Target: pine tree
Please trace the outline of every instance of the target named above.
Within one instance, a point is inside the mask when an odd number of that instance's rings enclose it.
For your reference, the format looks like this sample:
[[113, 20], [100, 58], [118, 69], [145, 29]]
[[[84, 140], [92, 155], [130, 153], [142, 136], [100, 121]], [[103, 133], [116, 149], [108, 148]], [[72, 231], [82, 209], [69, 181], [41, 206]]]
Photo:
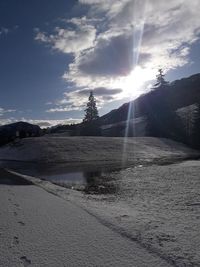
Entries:
[[159, 68], [158, 73], [156, 77], [157, 81], [155, 85], [154, 84], [154, 89], [166, 86], [169, 84], [168, 81], [165, 80], [165, 74], [164, 74], [162, 69], [160, 69]]
[[83, 122], [90, 122], [97, 119], [99, 117], [98, 115], [98, 111], [96, 105], [96, 101], [94, 97], [93, 93], [91, 90], [90, 95], [88, 99], [87, 108], [85, 110], [85, 116], [83, 120]]

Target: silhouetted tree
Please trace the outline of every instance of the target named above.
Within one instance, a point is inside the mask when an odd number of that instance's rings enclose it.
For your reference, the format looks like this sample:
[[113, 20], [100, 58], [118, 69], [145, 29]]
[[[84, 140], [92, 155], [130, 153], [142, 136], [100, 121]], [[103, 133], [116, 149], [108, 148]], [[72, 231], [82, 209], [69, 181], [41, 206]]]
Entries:
[[169, 82], [165, 80], [165, 74], [164, 74], [162, 69], [160, 69], [159, 68], [158, 73], [156, 76], [157, 81], [156, 82], [154, 86], [154, 89], [164, 87], [170, 84], [169, 83]]
[[93, 93], [91, 90], [87, 105], [87, 108], [85, 110], [85, 116], [83, 120], [83, 122], [90, 122], [97, 119], [99, 117], [98, 115], [98, 111], [96, 105], [96, 101], [94, 97]]
[[87, 106], [85, 110], [85, 116], [83, 120], [83, 123], [80, 124], [79, 130], [79, 134], [83, 136], [100, 136], [101, 134], [100, 123], [98, 119], [99, 118], [98, 113], [97, 107], [96, 105], [96, 101], [94, 97], [93, 93], [91, 90], [90, 95], [88, 101]]

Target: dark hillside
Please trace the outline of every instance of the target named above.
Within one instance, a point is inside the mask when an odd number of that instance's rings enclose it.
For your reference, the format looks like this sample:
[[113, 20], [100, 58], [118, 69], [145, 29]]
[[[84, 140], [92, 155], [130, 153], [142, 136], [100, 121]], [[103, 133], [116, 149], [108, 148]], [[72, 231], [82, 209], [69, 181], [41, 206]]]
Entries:
[[184, 79], [174, 81], [168, 86], [167, 90], [164, 90], [161, 92], [152, 91], [148, 93], [141, 96], [132, 102], [123, 104], [122, 106], [106, 114], [99, 119], [101, 124], [101, 125], [110, 124], [118, 122], [127, 120], [128, 112], [130, 107], [130, 119], [135, 117], [140, 117], [145, 115], [147, 110], [151, 107], [149, 107], [150, 98], [154, 97], [156, 101], [160, 101], [161, 99], [165, 99], [166, 103], [172, 110], [176, 110], [182, 107], [191, 105], [195, 103], [200, 102], [200, 74], [196, 74]]
[[29, 123], [20, 121], [21, 122], [18, 122], [1, 126], [0, 127], [0, 145], [3, 145], [16, 139], [16, 138], [20, 138], [31, 137], [39, 136], [42, 134], [42, 130], [41, 129], [38, 125], [34, 125]]

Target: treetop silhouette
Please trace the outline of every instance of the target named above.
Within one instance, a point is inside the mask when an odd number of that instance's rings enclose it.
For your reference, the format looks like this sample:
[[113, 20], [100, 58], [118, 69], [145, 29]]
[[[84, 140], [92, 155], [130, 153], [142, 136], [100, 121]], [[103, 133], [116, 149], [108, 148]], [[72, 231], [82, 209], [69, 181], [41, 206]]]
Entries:
[[165, 80], [165, 74], [164, 74], [162, 69], [160, 69], [159, 68], [158, 73], [156, 76], [157, 82], [155, 83], [154, 88], [158, 88], [166, 86], [170, 83], [169, 82]]
[[85, 110], [85, 116], [83, 120], [83, 122], [90, 122], [97, 119], [99, 116], [98, 117], [98, 112], [96, 104], [96, 100], [95, 99], [92, 91], [91, 91], [89, 96], [87, 106]]

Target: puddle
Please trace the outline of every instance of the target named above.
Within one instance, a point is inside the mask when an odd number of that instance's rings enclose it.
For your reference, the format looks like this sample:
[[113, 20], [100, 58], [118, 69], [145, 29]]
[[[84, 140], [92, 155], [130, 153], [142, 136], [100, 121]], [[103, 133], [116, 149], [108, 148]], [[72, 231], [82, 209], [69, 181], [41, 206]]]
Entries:
[[61, 175], [53, 175], [43, 178], [49, 180], [54, 183], [60, 185], [64, 187], [69, 188], [76, 190], [85, 192], [87, 194], [116, 194], [118, 190], [118, 187], [115, 179], [111, 178], [110, 173], [112, 172], [98, 171], [88, 172], [84, 171], [86, 172], [72, 172]]
[[5, 162], [0, 162], [0, 166], [2, 167], [11, 169], [20, 173], [37, 177], [41, 179], [47, 180], [64, 187], [80, 191], [82, 191], [87, 194], [115, 194], [119, 191], [119, 186], [117, 182], [113, 177], [116, 177], [110, 174], [121, 169], [113, 166], [81, 166], [66, 166], [66, 164], [43, 164], [41, 165], [32, 163], [4, 161]]

